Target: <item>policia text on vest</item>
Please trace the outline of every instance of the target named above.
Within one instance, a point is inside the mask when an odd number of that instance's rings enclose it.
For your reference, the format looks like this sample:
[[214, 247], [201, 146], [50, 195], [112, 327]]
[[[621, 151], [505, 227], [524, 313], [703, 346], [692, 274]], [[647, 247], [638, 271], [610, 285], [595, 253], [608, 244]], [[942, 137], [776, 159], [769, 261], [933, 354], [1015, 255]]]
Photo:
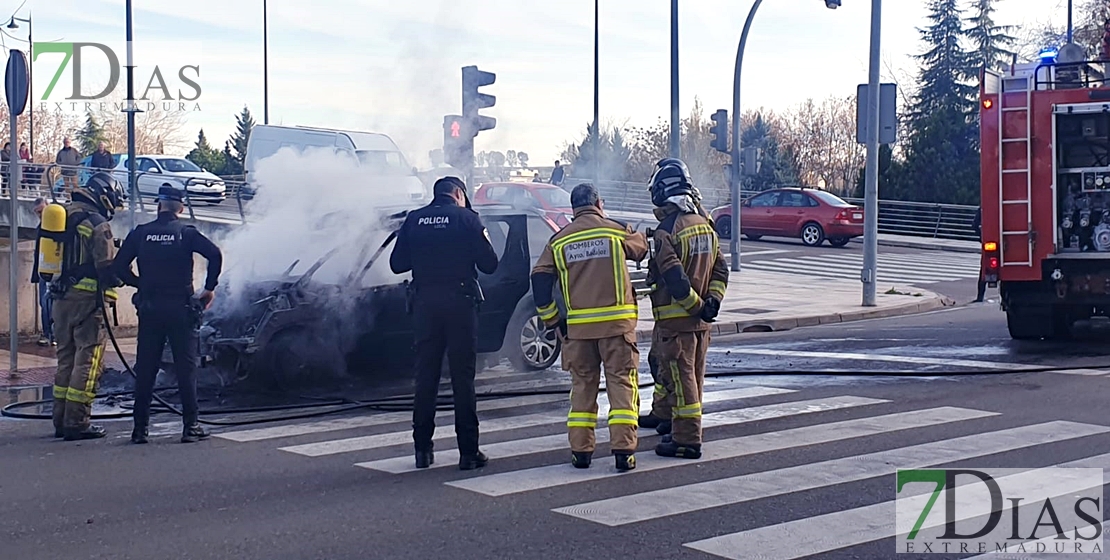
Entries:
[[[625, 261], [642, 261], [648, 254], [646, 237], [628, 226], [605, 217], [595, 188], [589, 185], [580, 185], [572, 191], [573, 221], [549, 240], [532, 273], [533, 295], [539, 316], [551, 328], [558, 326], [563, 334], [563, 369], [570, 371], [572, 384], [571, 407], [567, 422], [572, 464], [580, 468], [589, 467], [595, 450], [599, 384], [603, 365], [611, 409], [608, 416], [611, 447], [618, 471], [635, 469], [634, 453], [638, 445], [637, 428], [639, 403], [637, 370], [639, 358], [635, 332], [639, 310]], [[555, 288], [560, 290], [565, 311], [563, 318], [553, 296]]]

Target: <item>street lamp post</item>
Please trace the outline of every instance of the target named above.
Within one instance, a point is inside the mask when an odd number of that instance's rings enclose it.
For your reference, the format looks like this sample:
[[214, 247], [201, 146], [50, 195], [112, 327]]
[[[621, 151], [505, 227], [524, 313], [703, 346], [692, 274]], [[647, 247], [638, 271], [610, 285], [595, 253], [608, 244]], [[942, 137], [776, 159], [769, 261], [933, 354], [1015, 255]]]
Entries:
[[600, 143], [599, 120], [599, 4], [600, 0], [595, 0], [594, 58], [594, 97], [593, 101], [594, 105], [593, 118], [593, 179], [596, 187], [600, 179]]
[[35, 153], [34, 138], [34, 106], [33, 71], [34, 51], [32, 19], [29, 13], [29, 17], [25, 19], [13, 16], [7, 27], [9, 29], [19, 29], [18, 22], [23, 22], [28, 24], [28, 53], [29, 57], [28, 70], [28, 88], [30, 104], [28, 108], [29, 112], [29, 150], [32, 161]]
[[264, 124], [269, 124], [268, 113], [268, 26], [267, 1], [263, 0], [263, 20], [264, 42], [264, 102]]
[[[734, 75], [733, 107], [732, 114], [732, 140], [730, 178], [731, 203], [732, 223], [730, 244], [731, 266], [731, 271], [740, 271], [741, 249], [740, 245], [741, 219], [741, 194], [740, 190], [741, 174], [741, 86], [742, 64], [749, 32], [756, 13], [763, 0], [755, 0], [746, 19], [738, 47]], [[826, 0], [826, 8], [835, 9], [841, 4], [840, 0]]]
[[879, 144], [880, 70], [881, 0], [872, 0], [868, 97], [867, 116], [865, 201], [864, 260], [861, 278], [863, 285], [863, 306], [876, 306], [876, 285], [878, 217], [878, 182]]
[[671, 0], [671, 119], [670, 142], [670, 157], [680, 158], [680, 142], [681, 126], [679, 114], [679, 56], [678, 33], [678, 0]]
[[126, 0], [126, 42], [127, 50], [126, 54], [127, 62], [127, 106], [125, 110], [127, 114], [128, 182], [129, 218], [129, 226], [132, 231], [135, 227], [135, 217], [138, 194], [136, 176], [136, 140], [135, 123], [137, 108], [135, 104], [134, 89], [134, 72], [133, 49], [132, 0]]

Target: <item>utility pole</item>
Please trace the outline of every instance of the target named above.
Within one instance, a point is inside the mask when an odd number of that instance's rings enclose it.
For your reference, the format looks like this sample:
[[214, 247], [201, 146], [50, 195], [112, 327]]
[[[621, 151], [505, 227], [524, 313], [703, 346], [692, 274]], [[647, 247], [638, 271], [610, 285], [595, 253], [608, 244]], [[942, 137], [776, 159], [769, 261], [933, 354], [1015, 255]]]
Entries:
[[881, 0], [872, 0], [870, 51], [867, 116], [864, 247], [864, 260], [861, 278], [863, 285], [863, 306], [876, 306], [877, 262], [879, 145], [880, 66]]
[[670, 141], [670, 157], [681, 158], [680, 149], [681, 125], [679, 114], [679, 46], [678, 41], [679, 37], [678, 30], [678, 0], [671, 0], [671, 118]]
[[594, 84], [593, 141], [593, 179], [596, 187], [600, 179], [600, 146], [599, 117], [599, 0], [595, 0], [594, 67]]
[[268, 113], [268, 25], [267, 0], [263, 0], [263, 11], [264, 51], [264, 58], [263, 62], [264, 70], [264, 124], [269, 124]]
[[133, 35], [132, 10], [132, 0], [126, 0], [127, 79], [127, 128], [128, 160], [128, 176], [129, 226], [131, 230], [135, 230], [136, 220], [135, 216], [138, 193], [136, 179], [136, 153], [135, 116], [137, 109], [135, 105], [134, 88]]
[[740, 185], [741, 181], [741, 82], [743, 58], [750, 29], [757, 11], [763, 0], [756, 0], [749, 12], [742, 33], [735, 63], [732, 120], [731, 172], [729, 176], [732, 207], [731, 214], [732, 221], [730, 245], [731, 260], [730, 269], [737, 272], [741, 270], [741, 248], [740, 243], [741, 221], [741, 205], [742, 201]]

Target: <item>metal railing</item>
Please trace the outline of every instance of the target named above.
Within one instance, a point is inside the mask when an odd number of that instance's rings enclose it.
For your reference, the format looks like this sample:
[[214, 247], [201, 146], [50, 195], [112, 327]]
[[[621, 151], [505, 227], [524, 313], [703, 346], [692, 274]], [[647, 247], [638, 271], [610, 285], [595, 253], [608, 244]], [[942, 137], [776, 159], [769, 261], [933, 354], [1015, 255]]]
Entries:
[[[978, 235], [972, 227], [976, 210], [976, 206], [879, 200], [879, 233], [953, 240], [978, 241]], [[623, 212], [651, 213], [653, 207], [645, 185], [641, 183], [610, 181], [599, 181], [597, 185], [607, 209]], [[706, 206], [710, 209], [729, 204], [731, 198], [724, 191], [706, 193]], [[862, 207], [865, 203], [862, 199], [844, 198], [845, 201]], [[757, 195], [760, 191], [742, 191], [744, 199]], [[582, 180], [568, 178], [565, 184], [576, 184]]]

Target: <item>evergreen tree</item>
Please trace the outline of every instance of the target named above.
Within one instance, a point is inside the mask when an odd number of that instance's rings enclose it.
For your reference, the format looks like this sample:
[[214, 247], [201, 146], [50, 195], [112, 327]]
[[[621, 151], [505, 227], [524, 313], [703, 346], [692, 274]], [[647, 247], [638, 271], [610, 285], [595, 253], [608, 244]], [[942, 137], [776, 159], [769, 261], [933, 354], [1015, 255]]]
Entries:
[[799, 172], [793, 161], [788, 156], [787, 152], [781, 148], [780, 140], [774, 131], [761, 115], [757, 114], [753, 122], [741, 131], [741, 144], [745, 147], [756, 147], [762, 149], [762, 161], [759, 172], [753, 176], [745, 176], [741, 187], [745, 190], [763, 191], [769, 189], [797, 184]]
[[223, 153], [212, 148], [207, 139], [202, 128], [199, 133], [194, 149], [187, 154], [186, 158], [201, 167], [215, 174], [220, 175], [226, 173], [227, 161]]
[[974, 82], [978, 81], [980, 69], [1002, 71], [1014, 55], [1014, 51], [1009, 49], [1016, 43], [1016, 38], [1008, 33], [1013, 30], [1013, 26], [1001, 26], [995, 23], [994, 16], [996, 0], [975, 0], [973, 8], [975, 13], [966, 21], [969, 25], [965, 32], [973, 47], [970, 56], [971, 65], [968, 70], [967, 77], [971, 78]]
[[107, 135], [101, 125], [92, 113], [88, 111], [86, 122], [83, 128], [78, 131], [77, 136], [78, 150], [84, 155], [90, 155], [98, 149], [100, 142], [106, 142]]
[[227, 175], [233, 176], [242, 175], [245, 173], [245, 169], [242, 163], [237, 159], [235, 154], [233, 154], [231, 141], [229, 139], [225, 144], [222, 154], [225, 163], [224, 172]]
[[236, 174], [241, 174], [245, 168], [245, 160], [250, 133], [256, 123], [251, 114], [248, 107], [244, 106], [243, 110], [236, 118], [236, 130], [230, 138], [230, 146], [232, 158], [238, 170]]
[[963, 81], [973, 64], [973, 56], [962, 48], [961, 42], [964, 32], [962, 25], [962, 13], [956, 0], [928, 0], [930, 26], [919, 30], [927, 48], [926, 52], [915, 57], [922, 63], [918, 81], [919, 91], [912, 108], [913, 118], [920, 119], [946, 109], [951, 109], [961, 113], [971, 113], [976, 87]]

